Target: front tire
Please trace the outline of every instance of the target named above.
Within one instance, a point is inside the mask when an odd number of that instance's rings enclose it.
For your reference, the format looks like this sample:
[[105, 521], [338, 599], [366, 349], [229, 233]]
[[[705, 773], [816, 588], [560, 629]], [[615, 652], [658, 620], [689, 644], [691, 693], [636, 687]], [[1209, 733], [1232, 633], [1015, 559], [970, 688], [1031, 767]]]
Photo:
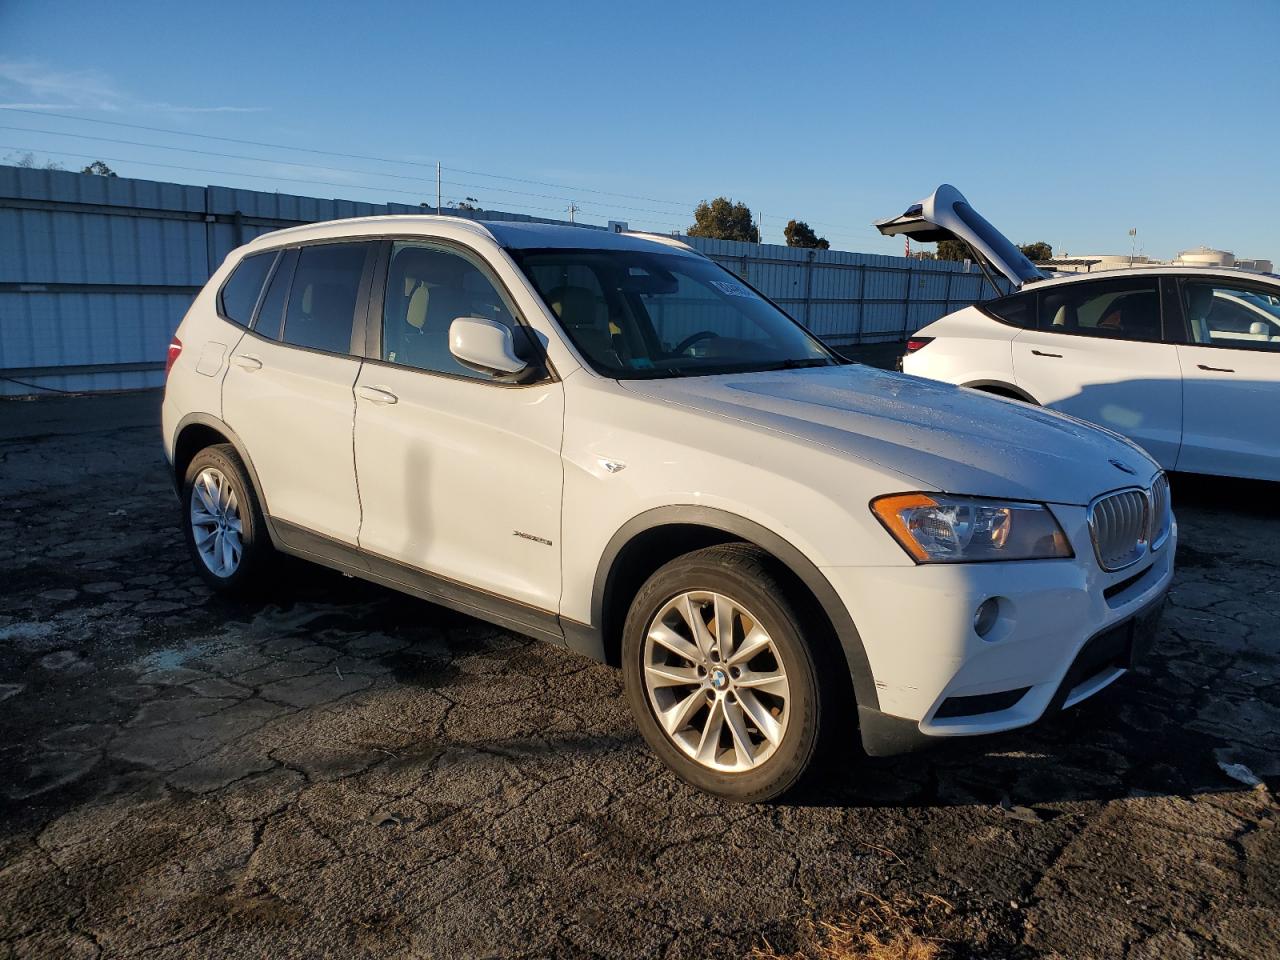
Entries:
[[185, 474], [182, 493], [183, 521], [185, 538], [197, 570], [206, 583], [219, 592], [246, 593], [261, 581], [258, 572], [272, 552], [262, 513], [245, 465], [232, 445], [222, 444], [204, 448], [192, 459]]
[[824, 701], [813, 649], [789, 596], [784, 574], [770, 555], [746, 543], [708, 547], [673, 560], [654, 573], [636, 595], [624, 624], [622, 649], [625, 692], [640, 731], [656, 754], [685, 781], [707, 792], [738, 802], [762, 802], [777, 798], [795, 786], [809, 769], [821, 738]]

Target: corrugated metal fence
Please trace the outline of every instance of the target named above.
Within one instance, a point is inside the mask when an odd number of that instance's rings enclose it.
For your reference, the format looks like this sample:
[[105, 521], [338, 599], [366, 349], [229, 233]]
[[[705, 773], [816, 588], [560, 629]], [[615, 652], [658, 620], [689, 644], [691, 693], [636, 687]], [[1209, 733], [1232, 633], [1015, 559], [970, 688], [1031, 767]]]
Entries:
[[[166, 344], [194, 295], [231, 249], [265, 232], [306, 222], [356, 216], [424, 212], [417, 206], [311, 198], [213, 186], [205, 187], [0, 166], [0, 396], [37, 392], [39, 388], [69, 391], [116, 390], [160, 385]], [[955, 263], [692, 238], [687, 241], [757, 287], [833, 344], [899, 339], [943, 314], [991, 294], [981, 274]], [[480, 217], [491, 220], [537, 220], [523, 215], [484, 211]]]
[[684, 237], [687, 242], [754, 285], [818, 335], [834, 345], [905, 339], [907, 335], [955, 309], [994, 296], [991, 287], [976, 266], [967, 269], [962, 262], [924, 261], [907, 258]]

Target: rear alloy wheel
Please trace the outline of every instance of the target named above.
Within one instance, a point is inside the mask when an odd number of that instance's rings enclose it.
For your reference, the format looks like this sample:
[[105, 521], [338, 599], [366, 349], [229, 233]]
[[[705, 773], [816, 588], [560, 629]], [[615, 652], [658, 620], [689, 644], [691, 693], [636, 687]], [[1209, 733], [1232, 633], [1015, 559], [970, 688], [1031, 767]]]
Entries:
[[237, 569], [243, 556], [243, 544], [241, 538], [243, 530], [235, 488], [225, 475], [215, 467], [206, 467], [195, 477], [188, 511], [194, 545], [199, 558], [210, 572], [221, 578], [230, 577]]
[[253, 571], [272, 553], [262, 513], [243, 462], [232, 445], [222, 444], [202, 449], [191, 461], [185, 475], [182, 494], [185, 538], [199, 573], [208, 584], [220, 591], [241, 591], [253, 585]]
[[685, 780], [704, 790], [738, 801], [761, 801], [775, 798], [799, 782], [812, 760], [819, 736], [821, 698], [814, 658], [773, 558], [751, 546], [731, 544], [712, 547], [678, 558], [657, 571], [637, 594], [624, 628], [624, 674], [629, 700], [642, 733], [656, 753]]

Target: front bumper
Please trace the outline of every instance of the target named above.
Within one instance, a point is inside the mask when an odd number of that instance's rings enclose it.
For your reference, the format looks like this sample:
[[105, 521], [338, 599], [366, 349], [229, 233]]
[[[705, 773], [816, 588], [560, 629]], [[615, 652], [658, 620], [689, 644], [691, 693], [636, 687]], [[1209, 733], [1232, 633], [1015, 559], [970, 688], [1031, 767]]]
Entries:
[[[1141, 659], [1151, 642], [1172, 577], [1177, 531], [1175, 526], [1165, 543], [1132, 569], [1104, 573], [1095, 561], [1083, 507], [1051, 506], [1074, 548], [1074, 559], [987, 564], [825, 568], [826, 574], [842, 597], [858, 629], [875, 684], [878, 703], [859, 705], [863, 745], [872, 756], [899, 753], [945, 737], [981, 735], [1024, 727], [1101, 691]], [[999, 597], [1000, 615], [995, 627], [983, 638], [973, 628], [974, 612], [985, 599]]]
[[[1153, 645], [1164, 606], [1165, 594], [1161, 595], [1133, 617], [1096, 634], [1085, 643], [1038, 718], [1042, 720], [1078, 703], [1108, 686], [1126, 672], [1144, 662]], [[945, 736], [923, 731], [919, 722], [891, 715], [876, 709], [860, 706], [858, 710], [861, 740], [865, 751], [872, 756], [890, 756], [920, 750], [939, 743]]]

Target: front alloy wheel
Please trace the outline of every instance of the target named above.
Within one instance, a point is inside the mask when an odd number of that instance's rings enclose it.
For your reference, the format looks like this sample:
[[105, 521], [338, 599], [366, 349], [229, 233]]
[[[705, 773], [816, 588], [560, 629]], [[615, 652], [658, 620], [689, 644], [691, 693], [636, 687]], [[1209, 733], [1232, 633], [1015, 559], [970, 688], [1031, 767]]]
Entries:
[[707, 768], [727, 772], [745, 771], [768, 760], [786, 735], [790, 686], [776, 646], [760, 620], [732, 598], [710, 591], [688, 591], [670, 600], [651, 621], [645, 640], [644, 681], [649, 700], [666, 734], [689, 757]]
[[824, 698], [815, 664], [827, 637], [799, 614], [791, 599], [804, 603], [787, 571], [770, 555], [749, 544], [733, 543], [704, 548], [673, 560], [654, 573], [634, 597], [623, 630], [622, 662], [627, 696], [641, 733], [655, 753], [682, 778], [699, 788], [734, 801], [755, 802], [774, 799], [794, 786], [809, 768], [819, 741]]

